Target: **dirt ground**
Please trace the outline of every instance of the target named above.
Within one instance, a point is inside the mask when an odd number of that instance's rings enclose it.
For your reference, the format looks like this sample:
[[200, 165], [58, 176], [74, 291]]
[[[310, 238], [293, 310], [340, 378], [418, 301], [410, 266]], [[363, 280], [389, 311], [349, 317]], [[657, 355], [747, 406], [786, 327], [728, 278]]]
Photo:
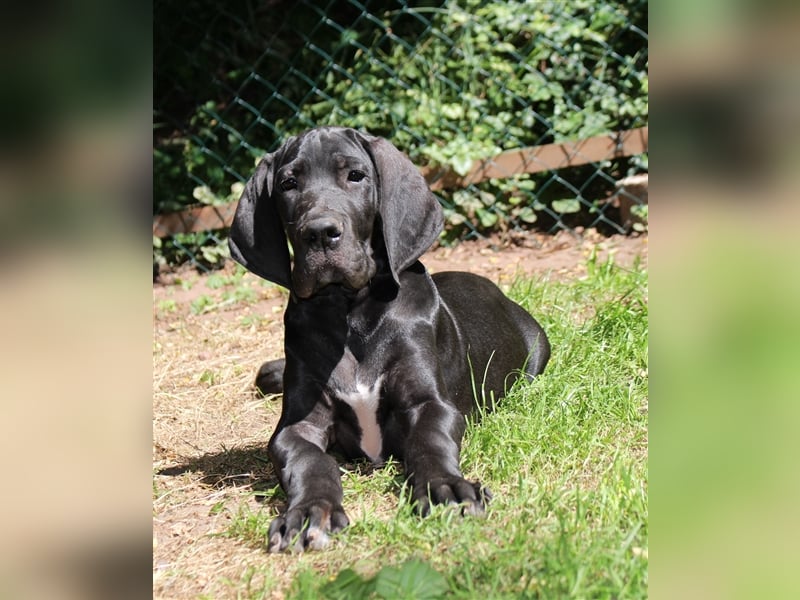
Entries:
[[[230, 510], [236, 510], [253, 491], [272, 488], [276, 483], [264, 448], [278, 417], [279, 405], [272, 399], [257, 398], [253, 388], [254, 375], [261, 362], [281, 355], [283, 333], [281, 320], [287, 293], [248, 274], [236, 283], [222, 288], [209, 276], [187, 268], [160, 275], [153, 287], [154, 338], [153, 343], [153, 591], [156, 598], [236, 597], [238, 592], [260, 585], [258, 566], [265, 561], [265, 551], [225, 535], [230, 523]], [[430, 271], [461, 270], [484, 275], [504, 287], [521, 274], [547, 279], [576, 279], [585, 273], [587, 258], [595, 251], [602, 261], [611, 254], [618, 265], [629, 266], [638, 258], [646, 267], [648, 252], [648, 235], [605, 237], [594, 231], [583, 231], [581, 239], [563, 232], [556, 235], [530, 233], [462, 243], [452, 248], [436, 247], [421, 259]], [[232, 262], [216, 275], [229, 276], [235, 271]], [[276, 555], [269, 560], [292, 560]], [[205, 306], [197, 305], [198, 299], [207, 299]]]

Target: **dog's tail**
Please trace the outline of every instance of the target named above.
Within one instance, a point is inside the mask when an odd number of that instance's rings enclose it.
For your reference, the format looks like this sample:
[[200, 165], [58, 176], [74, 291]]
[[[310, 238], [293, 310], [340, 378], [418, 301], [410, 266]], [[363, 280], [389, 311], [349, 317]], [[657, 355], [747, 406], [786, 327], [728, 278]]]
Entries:
[[551, 353], [551, 347], [548, 339], [544, 331], [539, 326], [530, 346], [530, 357], [528, 362], [526, 371], [532, 377], [543, 372], [549, 360]]

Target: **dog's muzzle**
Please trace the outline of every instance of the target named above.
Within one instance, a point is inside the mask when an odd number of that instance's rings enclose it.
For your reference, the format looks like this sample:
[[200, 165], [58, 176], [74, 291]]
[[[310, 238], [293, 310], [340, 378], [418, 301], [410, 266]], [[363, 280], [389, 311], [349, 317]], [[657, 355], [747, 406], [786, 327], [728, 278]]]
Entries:
[[326, 214], [307, 219], [298, 224], [294, 254], [294, 263], [292, 271], [293, 290], [297, 296], [304, 299], [309, 298], [326, 286], [332, 284], [340, 284], [353, 290], [358, 290], [368, 285], [376, 271], [370, 244], [357, 238], [352, 224], [334, 214]]

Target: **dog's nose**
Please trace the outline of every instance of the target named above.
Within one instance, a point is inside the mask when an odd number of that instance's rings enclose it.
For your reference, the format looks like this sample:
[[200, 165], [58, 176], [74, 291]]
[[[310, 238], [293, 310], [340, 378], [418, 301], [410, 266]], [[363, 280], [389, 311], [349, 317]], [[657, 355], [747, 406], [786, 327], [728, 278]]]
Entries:
[[330, 217], [320, 217], [306, 223], [302, 231], [302, 239], [311, 247], [317, 249], [331, 249], [338, 245], [342, 235], [342, 224], [335, 219]]

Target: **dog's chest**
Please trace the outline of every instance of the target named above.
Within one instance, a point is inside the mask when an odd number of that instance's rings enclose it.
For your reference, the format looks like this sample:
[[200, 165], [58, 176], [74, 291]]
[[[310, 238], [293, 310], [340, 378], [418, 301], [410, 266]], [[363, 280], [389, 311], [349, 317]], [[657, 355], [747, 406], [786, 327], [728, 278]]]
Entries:
[[378, 413], [383, 377], [372, 374], [359, 363], [347, 347], [341, 359], [332, 372], [329, 382], [329, 392], [338, 400], [348, 405], [352, 410], [357, 421], [357, 427], [358, 445], [365, 455], [374, 462], [382, 462], [383, 439], [381, 430], [378, 420]]

